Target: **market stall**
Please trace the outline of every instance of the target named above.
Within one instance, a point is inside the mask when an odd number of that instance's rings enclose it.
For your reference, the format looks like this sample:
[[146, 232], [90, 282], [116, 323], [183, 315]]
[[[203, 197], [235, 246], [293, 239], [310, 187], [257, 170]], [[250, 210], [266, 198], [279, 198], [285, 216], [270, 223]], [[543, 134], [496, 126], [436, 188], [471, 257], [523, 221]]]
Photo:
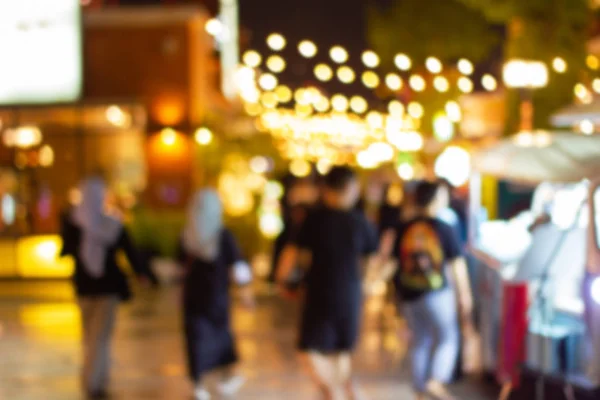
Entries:
[[[537, 187], [531, 208], [507, 221], [477, 221], [471, 243], [472, 254], [478, 259], [476, 294], [479, 306], [478, 318], [484, 346], [483, 351], [485, 368], [496, 374], [501, 383], [518, 384], [519, 370], [523, 365], [541, 376], [580, 377], [592, 386], [600, 386], [600, 282], [598, 234], [600, 215], [596, 209], [600, 204], [600, 182], [593, 181], [600, 176], [600, 136], [586, 136], [570, 133], [527, 132], [516, 135], [476, 154], [473, 160], [475, 173], [473, 183], [475, 189], [480, 175], [490, 175], [496, 178]], [[478, 211], [477, 190], [473, 190], [473, 209]]]

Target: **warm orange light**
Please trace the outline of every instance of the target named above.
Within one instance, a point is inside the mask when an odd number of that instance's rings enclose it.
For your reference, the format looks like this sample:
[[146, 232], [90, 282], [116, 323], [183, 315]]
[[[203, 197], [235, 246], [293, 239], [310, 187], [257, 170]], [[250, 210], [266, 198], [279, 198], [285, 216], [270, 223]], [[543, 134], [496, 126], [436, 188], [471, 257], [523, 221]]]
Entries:
[[153, 118], [160, 124], [166, 126], [171, 126], [178, 125], [184, 119], [185, 107], [183, 101], [177, 97], [167, 97], [159, 100], [155, 105], [153, 109]]
[[166, 128], [162, 130], [160, 134], [162, 143], [167, 146], [173, 146], [177, 140], [177, 135], [176, 131], [171, 128]]

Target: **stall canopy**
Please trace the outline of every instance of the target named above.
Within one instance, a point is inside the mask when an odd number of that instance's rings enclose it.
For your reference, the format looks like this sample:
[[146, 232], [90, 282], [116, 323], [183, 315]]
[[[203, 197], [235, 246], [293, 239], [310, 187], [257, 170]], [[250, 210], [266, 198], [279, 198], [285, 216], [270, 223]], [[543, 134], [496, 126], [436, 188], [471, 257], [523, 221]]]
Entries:
[[475, 171], [498, 178], [528, 184], [536, 184], [544, 181], [557, 182], [575, 182], [588, 178], [595, 178], [600, 176], [600, 136], [586, 136], [574, 133], [530, 132], [518, 134], [511, 138], [503, 140], [488, 148], [476, 153], [473, 157], [473, 166]]
[[589, 120], [596, 125], [600, 123], [600, 101], [596, 101], [589, 104], [575, 104], [562, 109], [556, 113], [551, 118], [552, 125], [558, 128], [572, 127], [585, 120]]

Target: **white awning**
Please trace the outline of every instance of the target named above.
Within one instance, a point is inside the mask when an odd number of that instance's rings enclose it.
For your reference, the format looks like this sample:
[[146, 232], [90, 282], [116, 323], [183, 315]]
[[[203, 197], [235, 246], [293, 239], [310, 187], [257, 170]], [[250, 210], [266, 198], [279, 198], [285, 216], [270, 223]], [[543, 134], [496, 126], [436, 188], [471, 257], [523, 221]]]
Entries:
[[562, 109], [553, 115], [552, 114], [551, 121], [552, 125], [558, 128], [571, 128], [576, 125], [585, 120], [588, 120], [592, 122], [596, 125], [600, 124], [600, 101], [596, 101], [590, 104], [575, 104]]

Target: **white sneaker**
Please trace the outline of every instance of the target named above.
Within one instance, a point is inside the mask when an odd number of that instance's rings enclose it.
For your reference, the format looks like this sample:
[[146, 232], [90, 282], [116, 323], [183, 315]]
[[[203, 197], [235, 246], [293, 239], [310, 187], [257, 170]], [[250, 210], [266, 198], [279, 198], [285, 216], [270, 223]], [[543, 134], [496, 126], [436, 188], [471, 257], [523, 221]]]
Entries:
[[201, 386], [195, 388], [194, 395], [195, 400], [210, 400], [211, 398], [211, 394], [203, 387], [199, 387]]
[[237, 375], [218, 383], [218, 389], [221, 394], [225, 396], [231, 396], [237, 393], [241, 388], [245, 384], [246, 380], [243, 376]]

